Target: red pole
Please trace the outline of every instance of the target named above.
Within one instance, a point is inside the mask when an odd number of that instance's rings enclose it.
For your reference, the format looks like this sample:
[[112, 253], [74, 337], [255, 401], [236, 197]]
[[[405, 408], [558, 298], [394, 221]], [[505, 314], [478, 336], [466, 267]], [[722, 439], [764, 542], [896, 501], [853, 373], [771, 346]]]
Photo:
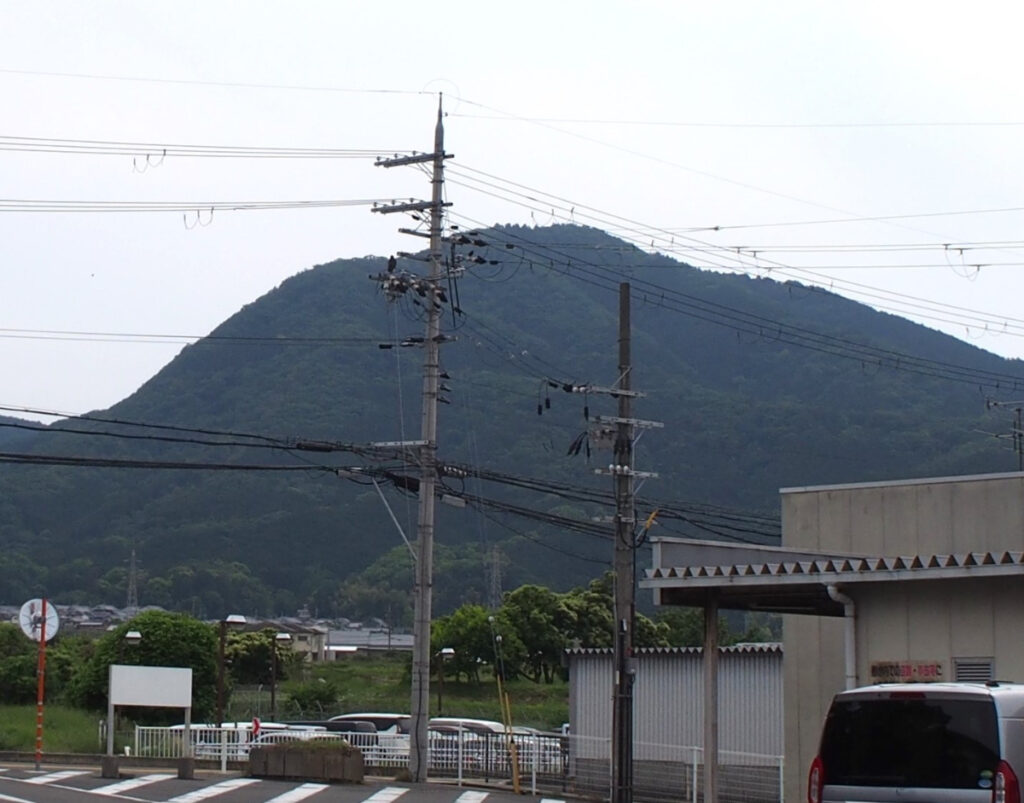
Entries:
[[46, 632], [47, 610], [47, 601], [45, 596], [42, 601], [37, 673], [37, 707], [36, 728], [35, 769], [39, 770], [41, 765], [43, 738], [43, 715], [45, 684]]

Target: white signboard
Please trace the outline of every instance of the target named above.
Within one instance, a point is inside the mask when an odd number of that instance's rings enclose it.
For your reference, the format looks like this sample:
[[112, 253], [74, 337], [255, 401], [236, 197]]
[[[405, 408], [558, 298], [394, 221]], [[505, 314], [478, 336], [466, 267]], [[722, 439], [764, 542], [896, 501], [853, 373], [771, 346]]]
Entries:
[[192, 690], [192, 669], [188, 668], [110, 665], [110, 694], [109, 703], [113, 706], [135, 706], [191, 708]]

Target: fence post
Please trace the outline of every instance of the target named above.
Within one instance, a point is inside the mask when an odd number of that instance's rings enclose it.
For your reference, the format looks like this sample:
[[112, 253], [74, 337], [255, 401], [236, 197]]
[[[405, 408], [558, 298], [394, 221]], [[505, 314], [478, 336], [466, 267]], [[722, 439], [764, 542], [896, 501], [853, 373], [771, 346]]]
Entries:
[[692, 748], [692, 767], [691, 774], [692, 778], [691, 785], [691, 803], [697, 803], [698, 787], [698, 749], [696, 746]]
[[537, 793], [537, 766], [539, 757], [540, 741], [540, 736], [535, 734], [532, 738], [534, 747], [532, 759], [531, 776], [531, 794], [536, 795]]
[[457, 760], [458, 764], [457, 775], [457, 784], [461, 787], [463, 783], [464, 746], [464, 740], [463, 736], [464, 732], [462, 723], [460, 722], [458, 726], [457, 737], [458, 735], [457, 752]]

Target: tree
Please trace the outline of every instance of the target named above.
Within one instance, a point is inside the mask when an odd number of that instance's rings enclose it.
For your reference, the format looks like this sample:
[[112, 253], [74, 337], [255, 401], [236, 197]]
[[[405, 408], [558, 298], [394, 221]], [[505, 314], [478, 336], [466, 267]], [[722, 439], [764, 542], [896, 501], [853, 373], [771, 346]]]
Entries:
[[520, 668], [523, 674], [535, 682], [553, 683], [555, 673], [562, 668], [562, 656], [568, 642], [568, 635], [576, 621], [573, 611], [566, 603], [565, 596], [537, 585], [524, 585], [506, 595], [502, 608], [502, 613], [517, 635], [525, 650], [525, 658]]
[[37, 644], [25, 636], [17, 625], [6, 623], [0, 623], [0, 699], [7, 703], [22, 704], [33, 702], [36, 698], [36, 666]]
[[[206, 624], [186, 615], [157, 611], [147, 611], [120, 625], [97, 641], [93, 654], [73, 679], [70, 697], [76, 705], [102, 711], [107, 705], [108, 694], [109, 666], [114, 663], [145, 666], [188, 667], [192, 669], [192, 717], [199, 721], [212, 717], [216, 702], [218, 636], [216, 627]], [[141, 720], [158, 721], [177, 716], [164, 709], [139, 714]], [[128, 644], [124, 637], [129, 630], [138, 631], [143, 637], [138, 644]]]
[[455, 653], [444, 662], [441, 670], [454, 675], [457, 680], [462, 675], [467, 681], [480, 682], [479, 669], [484, 662], [493, 657], [493, 649], [490, 625], [488, 621], [489, 613], [482, 605], [468, 604], [462, 606], [451, 614], [436, 621], [431, 630], [431, 654], [437, 656], [442, 649], [451, 648]]
[[[666, 629], [668, 643], [673, 646], [693, 647], [704, 645], [704, 609], [693, 607], [669, 607], [660, 613], [657, 618], [658, 623]], [[729, 620], [725, 615], [718, 618], [718, 639], [720, 645], [729, 645], [738, 643], [774, 641], [781, 637], [781, 617], [764, 614], [749, 614], [743, 619], [745, 630], [735, 630], [729, 627]]]
[[432, 627], [431, 654], [437, 656], [443, 648], [453, 648], [454, 654], [439, 665], [447, 674], [453, 674], [457, 680], [461, 675], [468, 682], [480, 682], [480, 669], [485, 666], [496, 666], [500, 657], [507, 674], [517, 675], [526, 652], [516, 631], [502, 611], [493, 615], [481, 605], [465, 604], [448, 616], [440, 618]]

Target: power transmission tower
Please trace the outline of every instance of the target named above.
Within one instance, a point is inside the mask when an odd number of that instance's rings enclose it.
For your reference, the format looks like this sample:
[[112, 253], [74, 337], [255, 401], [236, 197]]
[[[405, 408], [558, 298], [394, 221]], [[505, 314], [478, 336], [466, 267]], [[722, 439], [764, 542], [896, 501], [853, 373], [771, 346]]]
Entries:
[[439, 100], [433, 152], [377, 161], [378, 166], [390, 167], [428, 162], [432, 164], [432, 193], [430, 202], [413, 202], [374, 207], [373, 211], [383, 213], [429, 211], [429, 274], [426, 280], [396, 274], [394, 262], [390, 262], [388, 272], [377, 277], [389, 298], [413, 289], [428, 301], [424, 305], [427, 312], [426, 333], [423, 343], [424, 353], [421, 435], [418, 451], [421, 469], [418, 515], [414, 597], [414, 617], [409, 770], [412, 781], [421, 782], [427, 780], [428, 762], [428, 726], [430, 692], [433, 542], [434, 538], [438, 399], [440, 382], [439, 347], [443, 339], [440, 331], [441, 309], [438, 298], [443, 295], [440, 285], [442, 277], [442, 234], [443, 200], [443, 177], [444, 159], [450, 156], [444, 153], [442, 99]]
[[138, 595], [136, 553], [134, 546], [131, 551], [128, 576], [126, 605], [127, 613], [130, 617], [134, 617], [138, 612], [139, 606]]
[[489, 565], [490, 573], [489, 571], [490, 578], [488, 600], [488, 607], [492, 610], [496, 610], [501, 606], [502, 596], [502, 566], [503, 556], [499, 546], [494, 544], [491, 550]]

